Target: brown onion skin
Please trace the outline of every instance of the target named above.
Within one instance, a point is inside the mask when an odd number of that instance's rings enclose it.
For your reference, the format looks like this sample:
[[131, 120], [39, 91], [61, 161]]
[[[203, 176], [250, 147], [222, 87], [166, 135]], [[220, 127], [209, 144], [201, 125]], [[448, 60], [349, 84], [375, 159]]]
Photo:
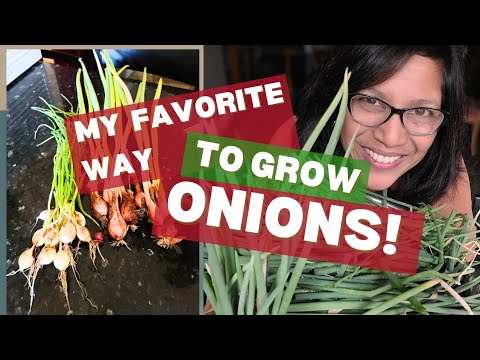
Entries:
[[104, 190], [102, 196], [105, 201], [108, 205], [111, 205], [112, 202], [115, 194], [117, 194], [117, 190], [115, 189], [107, 189], [105, 190]]
[[124, 198], [121, 203], [120, 206], [120, 212], [124, 220], [128, 223], [133, 225], [138, 224], [139, 220], [139, 219], [138, 215], [136, 211], [136, 207], [135, 203], [128, 199]]
[[89, 193], [90, 201], [92, 212], [93, 217], [97, 220], [99, 220], [103, 217], [108, 215], [108, 205], [106, 201], [97, 193]]
[[149, 182], [145, 182], [147, 183], [144, 183], [145, 193], [144, 192], [145, 198], [146, 206], [148, 213], [149, 218], [152, 223], [155, 223], [154, 218], [155, 220], [156, 207], [156, 203], [152, 200], [151, 196], [152, 192], [152, 189]]
[[111, 238], [117, 241], [121, 241], [126, 236], [128, 229], [126, 222], [121, 215], [119, 208], [118, 201], [118, 192], [114, 192], [114, 194], [112, 197], [112, 201], [109, 207], [109, 212], [107, 230], [108, 233]]
[[135, 203], [138, 208], [146, 208], [146, 204], [145, 195], [139, 183], [138, 183], [136, 184], [135, 185], [135, 189], [136, 193], [134, 199]]
[[136, 211], [136, 206], [134, 200], [134, 195], [132, 191], [123, 187], [121, 189], [121, 195], [122, 199], [120, 205], [120, 212], [125, 221], [129, 224], [134, 225], [138, 224], [139, 220], [138, 215]]

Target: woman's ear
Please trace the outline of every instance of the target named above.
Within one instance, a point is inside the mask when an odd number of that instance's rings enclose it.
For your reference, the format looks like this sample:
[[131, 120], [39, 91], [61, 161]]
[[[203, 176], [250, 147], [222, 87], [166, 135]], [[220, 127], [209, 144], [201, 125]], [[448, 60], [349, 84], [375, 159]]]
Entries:
[[294, 122], [296, 123], [298, 119], [296, 115], [294, 115]]

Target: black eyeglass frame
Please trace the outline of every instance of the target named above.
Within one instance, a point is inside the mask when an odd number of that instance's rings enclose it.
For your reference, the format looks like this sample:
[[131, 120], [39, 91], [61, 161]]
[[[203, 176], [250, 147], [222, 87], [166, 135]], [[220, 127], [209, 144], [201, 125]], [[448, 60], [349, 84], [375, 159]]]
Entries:
[[[445, 123], [446, 118], [451, 114], [444, 110], [435, 108], [425, 107], [416, 107], [404, 109], [399, 109], [394, 107], [382, 100], [377, 98], [377, 97], [361, 93], [350, 93], [348, 96], [348, 108], [353, 119], [358, 123], [363, 126], [370, 127], [376, 127], [380, 126], [388, 121], [394, 114], [399, 114], [401, 122], [406, 131], [411, 135], [418, 136], [424, 136], [431, 135], [438, 131]], [[351, 108], [351, 101], [353, 97], [358, 95], [375, 99], [386, 105], [390, 109], [390, 113], [384, 121], [376, 125], [365, 125], [361, 123], [356, 119], [353, 116]], [[406, 127], [404, 123], [403, 114], [408, 111], [417, 109], [423, 109], [439, 111], [443, 114], [443, 118], [441, 123], [435, 130], [430, 133], [420, 134], [415, 133], [411, 133]]]

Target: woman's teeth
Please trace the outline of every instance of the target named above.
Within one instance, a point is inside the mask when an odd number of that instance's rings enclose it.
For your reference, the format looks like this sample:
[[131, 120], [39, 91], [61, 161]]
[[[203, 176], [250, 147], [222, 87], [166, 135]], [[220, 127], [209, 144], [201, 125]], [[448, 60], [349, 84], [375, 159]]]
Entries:
[[372, 158], [377, 162], [387, 164], [392, 163], [398, 160], [402, 156], [395, 156], [391, 157], [378, 154], [367, 148], [365, 148], [368, 155]]

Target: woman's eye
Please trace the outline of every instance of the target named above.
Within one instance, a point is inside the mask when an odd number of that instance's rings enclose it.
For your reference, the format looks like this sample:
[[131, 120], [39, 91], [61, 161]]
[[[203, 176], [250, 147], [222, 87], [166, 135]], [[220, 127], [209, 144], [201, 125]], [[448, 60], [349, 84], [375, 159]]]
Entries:
[[414, 110], [414, 114], [417, 116], [430, 116], [430, 111], [428, 109], [422, 108], [418, 108]]
[[367, 97], [366, 96], [365, 101], [368, 103], [372, 105], [379, 105], [379, 103], [378, 99], [377, 99], [373, 97]]

